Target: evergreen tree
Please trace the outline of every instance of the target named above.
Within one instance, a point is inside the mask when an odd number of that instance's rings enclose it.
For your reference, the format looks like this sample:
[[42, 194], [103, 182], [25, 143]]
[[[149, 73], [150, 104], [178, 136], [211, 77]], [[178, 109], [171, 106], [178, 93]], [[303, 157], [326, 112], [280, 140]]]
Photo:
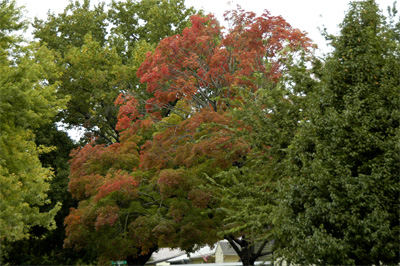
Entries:
[[400, 120], [400, 54], [399, 23], [392, 22], [397, 13], [394, 7], [388, 24], [373, 0], [358, 2], [352, 2], [342, 24], [340, 35], [331, 38], [334, 51], [327, 57], [319, 84], [311, 95], [308, 105], [309, 116], [301, 122], [300, 130], [289, 150], [289, 157], [287, 162], [289, 178], [283, 182], [277, 211], [278, 217], [275, 227], [280, 246], [278, 250], [279, 256], [290, 262], [301, 264], [356, 265], [366, 265], [395, 264], [399, 263], [399, 224], [400, 208], [399, 204]]

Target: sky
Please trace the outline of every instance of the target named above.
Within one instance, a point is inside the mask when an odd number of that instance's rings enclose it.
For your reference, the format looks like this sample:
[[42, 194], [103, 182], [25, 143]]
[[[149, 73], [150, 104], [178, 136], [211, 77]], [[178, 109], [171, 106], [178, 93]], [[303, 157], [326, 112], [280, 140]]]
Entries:
[[[271, 15], [276, 16], [280, 15], [294, 27], [299, 29], [308, 33], [308, 37], [310, 38], [318, 45], [320, 54], [328, 52], [330, 49], [327, 44], [319, 29], [327, 28], [328, 32], [334, 34], [338, 32], [338, 24], [342, 22], [346, 11], [349, 6], [349, 0], [185, 0], [186, 6], [193, 6], [197, 9], [203, 8], [208, 13], [213, 13], [222, 23], [224, 11], [235, 9], [238, 4], [246, 11], [252, 11], [260, 15], [265, 10], [271, 11]], [[26, 6], [27, 17], [33, 20], [34, 16], [45, 20], [48, 10], [57, 14], [62, 12], [69, 2], [69, 0], [17, 0], [17, 4]], [[393, 0], [376, 0], [384, 14], [387, 15], [386, 8], [393, 5]], [[100, 0], [91, 0], [91, 4], [97, 4]], [[397, 9], [400, 10], [400, 4], [397, 2]], [[109, 4], [112, 0], [105, 0]]]

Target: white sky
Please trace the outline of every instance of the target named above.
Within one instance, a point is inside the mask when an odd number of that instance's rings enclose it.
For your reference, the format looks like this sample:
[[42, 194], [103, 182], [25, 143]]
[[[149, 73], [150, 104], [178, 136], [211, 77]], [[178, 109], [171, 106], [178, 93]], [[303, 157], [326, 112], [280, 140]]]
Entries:
[[[247, 11], [252, 11], [260, 15], [266, 9], [270, 11], [272, 15], [280, 15], [294, 27], [299, 28], [300, 30], [308, 32], [310, 38], [316, 43], [323, 52], [328, 52], [326, 43], [318, 28], [326, 27], [329, 33], [334, 33], [338, 32], [337, 25], [343, 20], [345, 12], [348, 8], [349, 0], [230, 0], [185, 0], [187, 6], [193, 6], [197, 9], [203, 8], [206, 12], [215, 14], [219, 21], [223, 22], [223, 13], [227, 10], [235, 9], [237, 4]], [[48, 9], [56, 13], [62, 12], [70, 0], [17, 0], [18, 5], [25, 5], [28, 12], [27, 17], [32, 19], [36, 16], [45, 20]], [[376, 0], [384, 14], [387, 15], [386, 10], [388, 6], [392, 6], [394, 0]], [[100, 0], [91, 0], [91, 4], [97, 4]], [[400, 9], [399, 2], [396, 9]], [[109, 4], [111, 0], [104, 1]]]

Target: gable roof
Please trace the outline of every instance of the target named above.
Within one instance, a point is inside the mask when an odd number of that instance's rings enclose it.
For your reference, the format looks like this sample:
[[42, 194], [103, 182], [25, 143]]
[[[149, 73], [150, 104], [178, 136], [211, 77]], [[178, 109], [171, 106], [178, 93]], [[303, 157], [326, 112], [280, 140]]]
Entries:
[[168, 260], [180, 256], [184, 254], [186, 254], [186, 252], [179, 249], [161, 248], [158, 251], [153, 253], [151, 258], [150, 261], [146, 262], [146, 264], [154, 264]]
[[215, 253], [216, 247], [212, 248], [208, 246], [205, 246], [194, 252], [189, 254], [184, 254], [180, 256], [167, 260], [168, 262], [185, 261], [189, 261], [190, 259], [201, 258], [214, 255]]
[[218, 244], [221, 248], [224, 255], [237, 255], [236, 251], [234, 249], [229, 242], [225, 241], [222, 241], [218, 242]]

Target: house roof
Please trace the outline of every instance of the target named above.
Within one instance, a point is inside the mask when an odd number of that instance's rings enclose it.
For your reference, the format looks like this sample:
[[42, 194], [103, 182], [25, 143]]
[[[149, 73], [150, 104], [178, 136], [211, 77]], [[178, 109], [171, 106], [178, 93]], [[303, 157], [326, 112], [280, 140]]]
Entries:
[[237, 255], [236, 251], [234, 249], [229, 242], [225, 241], [222, 241], [218, 242], [218, 244], [221, 248], [224, 255]]
[[161, 248], [158, 251], [153, 253], [150, 261], [149, 261], [145, 264], [154, 264], [171, 259], [182, 255], [186, 253], [186, 252], [179, 249]]
[[205, 247], [199, 249], [199, 250], [189, 254], [189, 256], [186, 254], [167, 260], [169, 262], [180, 261], [185, 260], [189, 260], [195, 258], [200, 258], [205, 257], [210, 255], [214, 255], [215, 253], [216, 248], [210, 248], [209, 246], [205, 246]]

